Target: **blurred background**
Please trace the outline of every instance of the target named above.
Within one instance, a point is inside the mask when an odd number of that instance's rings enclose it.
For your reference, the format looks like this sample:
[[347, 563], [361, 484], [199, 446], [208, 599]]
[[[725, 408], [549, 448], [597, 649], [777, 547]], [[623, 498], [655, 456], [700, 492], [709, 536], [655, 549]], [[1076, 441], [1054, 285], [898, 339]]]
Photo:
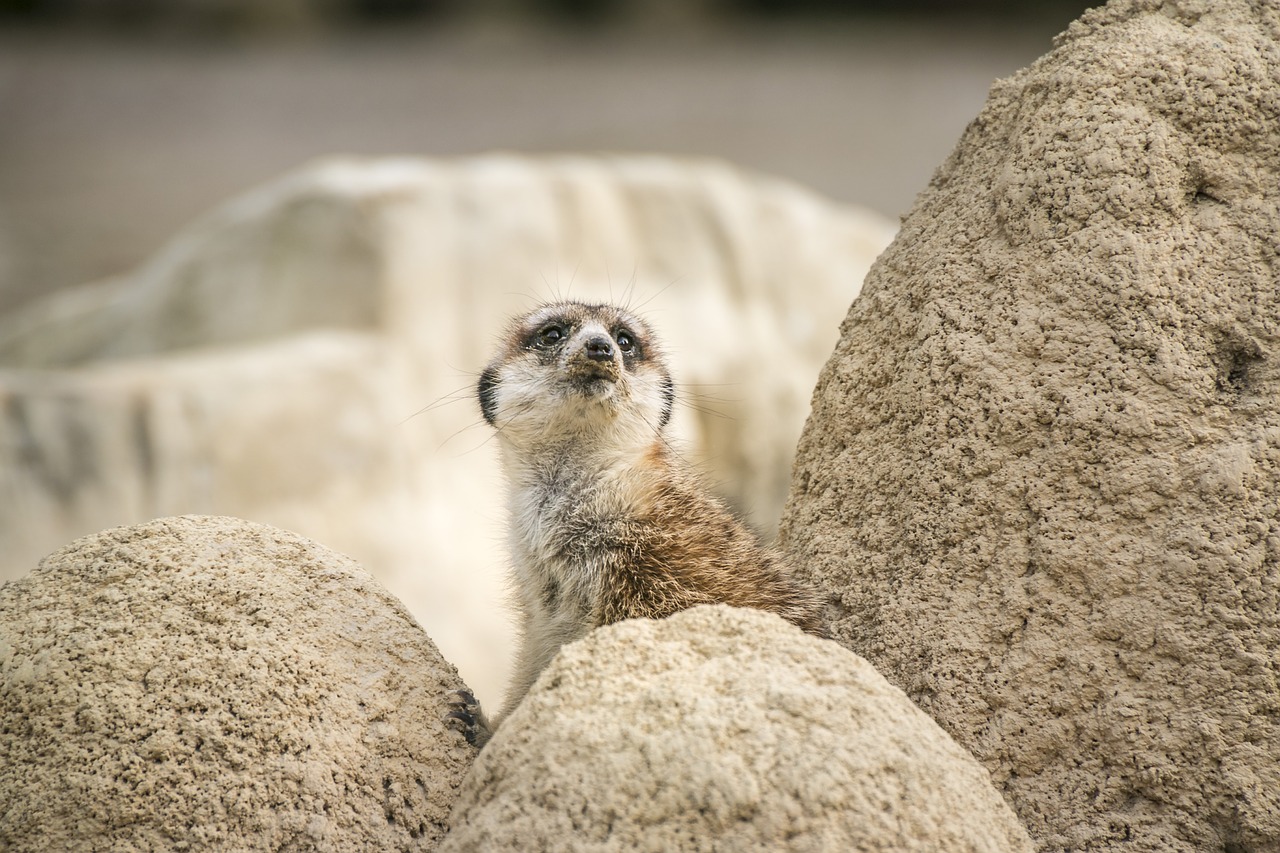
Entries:
[[802, 183], [838, 201], [860, 204], [893, 218], [903, 214], [980, 107], [991, 82], [1034, 60], [1087, 4], [1076, 0], [213, 0], [0, 0], [0, 313], [40, 293], [126, 271], [158, 248], [176, 229], [223, 200], [315, 157], [334, 153], [456, 155], [488, 151], [628, 151], [713, 156]]
[[45, 553], [107, 527], [187, 512], [232, 515], [293, 530], [353, 556], [403, 601], [486, 704], [498, 703], [514, 639], [504, 601], [504, 515], [495, 446], [470, 393], [505, 317], [556, 291], [605, 300], [629, 292], [668, 343], [681, 397], [669, 431], [724, 498], [767, 536], [776, 531], [811, 391], [866, 271], [985, 99], [990, 83], [1036, 60], [1083, 7], [1081, 2], [677, 0], [0, 0], [0, 582], [27, 574]]

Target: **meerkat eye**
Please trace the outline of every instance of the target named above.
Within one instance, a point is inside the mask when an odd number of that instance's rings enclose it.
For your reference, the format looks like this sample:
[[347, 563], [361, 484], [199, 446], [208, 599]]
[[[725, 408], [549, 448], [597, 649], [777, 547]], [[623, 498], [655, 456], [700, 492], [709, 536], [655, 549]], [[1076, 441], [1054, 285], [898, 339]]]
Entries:
[[635, 342], [630, 332], [624, 329], [617, 332], [615, 338], [619, 348], [622, 353], [627, 355], [634, 354], [636, 347]]
[[549, 347], [554, 345], [560, 341], [564, 335], [563, 329], [558, 325], [553, 324], [543, 328], [536, 333], [535, 340], [538, 346]]

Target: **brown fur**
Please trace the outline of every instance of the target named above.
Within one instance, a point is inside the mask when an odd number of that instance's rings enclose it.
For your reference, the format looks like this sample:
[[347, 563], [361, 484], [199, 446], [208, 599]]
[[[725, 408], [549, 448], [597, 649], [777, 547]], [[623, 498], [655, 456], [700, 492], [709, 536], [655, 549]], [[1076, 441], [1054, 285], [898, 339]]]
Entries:
[[628, 525], [629, 539], [619, 543], [607, 575], [595, 622], [597, 626], [635, 617], [661, 618], [697, 604], [721, 603], [770, 611], [821, 637], [826, 635], [815, 597], [791, 581], [780, 553], [758, 544], [756, 537], [721, 504], [688, 477], [663, 446], [647, 460], [659, 483], [651, 500]]

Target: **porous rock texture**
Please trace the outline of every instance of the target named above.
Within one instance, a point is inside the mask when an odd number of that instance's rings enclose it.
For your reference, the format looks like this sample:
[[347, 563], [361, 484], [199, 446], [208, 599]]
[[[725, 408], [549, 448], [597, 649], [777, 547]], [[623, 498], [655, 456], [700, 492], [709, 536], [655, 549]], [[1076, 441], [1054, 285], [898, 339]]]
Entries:
[[1280, 6], [1242, 0], [1127, 1], [1087, 13], [1045, 58], [998, 85], [872, 272], [844, 322], [841, 341], [823, 372], [800, 446], [782, 537], [804, 574], [829, 592], [837, 638], [870, 661], [984, 763], [1043, 850], [1206, 851], [1258, 853], [1280, 849], [1280, 299], [1276, 235], [1280, 211]]
[[433, 850], [475, 750], [445, 725], [447, 693], [464, 685], [402, 606], [351, 560], [291, 533], [230, 518], [183, 517], [110, 530], [75, 542], [45, 559], [33, 574], [0, 586], [0, 849], [29, 851], [150, 850]]
[[631, 302], [659, 329], [673, 360], [680, 397], [672, 427], [681, 451], [704, 463], [727, 497], [770, 533], [787, 494], [791, 460], [817, 374], [836, 340], [837, 322], [894, 229], [877, 216], [829, 202], [799, 188], [717, 163], [650, 157], [526, 157], [498, 155], [446, 161], [424, 159], [330, 160], [304, 168], [230, 202], [178, 234], [157, 256], [127, 276], [50, 296], [0, 318], [0, 578], [15, 577], [57, 546], [100, 529], [170, 515], [201, 513], [252, 518], [316, 538], [358, 560], [405, 602], [484, 699], [497, 703], [510, 634], [499, 600], [504, 596], [501, 481], [490, 431], [481, 419], [472, 388], [509, 316], [553, 296]]
[[663, 620], [632, 620], [604, 627], [565, 647], [487, 745], [466, 779], [441, 851], [837, 851], [1031, 851], [1029, 838], [978, 763], [861, 659], [833, 643], [812, 638], [772, 614], [717, 605], [696, 607]]

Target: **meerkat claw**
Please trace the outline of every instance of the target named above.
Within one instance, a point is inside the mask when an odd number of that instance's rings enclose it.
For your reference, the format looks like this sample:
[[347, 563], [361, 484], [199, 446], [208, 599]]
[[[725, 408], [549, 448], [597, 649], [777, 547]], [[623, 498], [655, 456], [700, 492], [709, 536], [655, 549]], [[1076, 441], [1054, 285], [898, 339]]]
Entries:
[[451, 691], [445, 702], [451, 709], [445, 716], [446, 726], [460, 732], [470, 745], [481, 746], [488, 740], [489, 728], [478, 702], [470, 691], [464, 690]]
[[461, 689], [450, 692], [447, 704], [457, 707], [466, 708], [479, 706], [474, 696], [470, 691], [464, 689]]

